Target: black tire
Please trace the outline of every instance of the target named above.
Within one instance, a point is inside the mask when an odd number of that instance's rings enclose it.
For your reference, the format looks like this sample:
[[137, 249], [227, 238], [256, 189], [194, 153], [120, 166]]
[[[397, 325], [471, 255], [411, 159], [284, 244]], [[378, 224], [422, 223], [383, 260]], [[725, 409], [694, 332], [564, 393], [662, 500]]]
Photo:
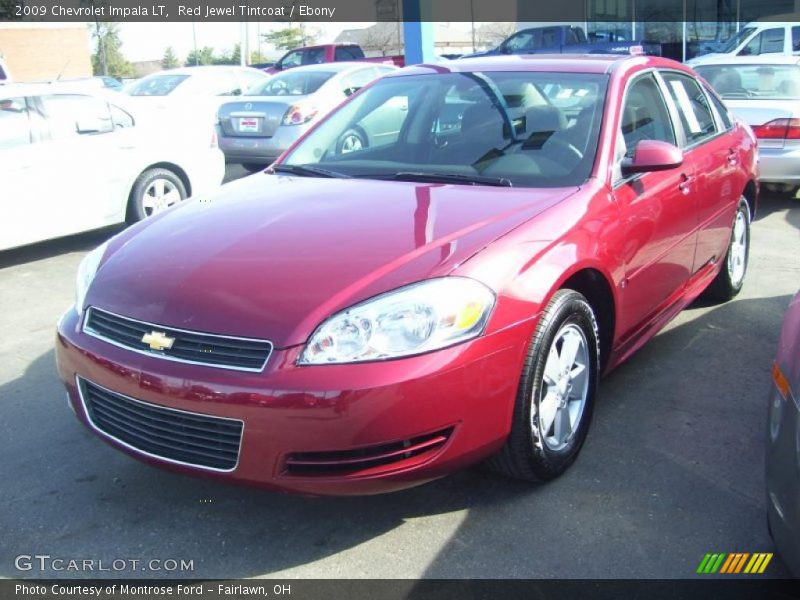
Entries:
[[252, 173], [261, 171], [265, 170], [268, 165], [269, 164], [243, 163], [242, 166], [244, 169]]
[[[487, 466], [499, 473], [513, 478], [531, 481], [549, 481], [564, 473], [575, 460], [585, 440], [591, 421], [598, 382], [599, 360], [598, 328], [592, 308], [582, 294], [564, 288], [555, 294], [542, 315], [529, 347], [521, 376], [514, 408], [511, 432], [504, 447], [487, 461]], [[563, 448], [552, 448], [541, 430], [539, 406], [547, 387], [544, 380], [545, 366], [552, 347], [560, 339], [559, 334], [566, 330], [575, 331], [579, 328], [584, 337], [588, 367], [585, 399], [582, 410], [576, 418], [572, 432]]]
[[[734, 217], [729, 245], [722, 265], [719, 272], [706, 291], [707, 297], [714, 301], [723, 302], [729, 301], [741, 291], [746, 277], [750, 245], [750, 212], [747, 200], [741, 196]], [[743, 218], [744, 228], [744, 237], [745, 243], [743, 261], [743, 270], [739, 277], [732, 265], [735, 254], [731, 255], [736, 241], [736, 228], [737, 220]]]
[[[349, 152], [360, 150], [368, 147], [369, 143], [365, 132], [359, 128], [350, 128], [343, 134], [342, 134], [336, 146], [336, 154], [345, 154]], [[357, 142], [360, 146], [355, 149], [348, 144], [352, 141]]]
[[129, 223], [134, 223], [146, 218], [152, 214], [152, 210], [147, 208], [145, 204], [145, 196], [152, 185], [159, 180], [167, 182], [165, 185], [172, 186], [179, 196], [181, 201], [187, 197], [187, 191], [182, 181], [178, 175], [172, 171], [162, 168], [153, 168], [145, 171], [138, 177], [133, 186], [129, 199], [127, 219]]

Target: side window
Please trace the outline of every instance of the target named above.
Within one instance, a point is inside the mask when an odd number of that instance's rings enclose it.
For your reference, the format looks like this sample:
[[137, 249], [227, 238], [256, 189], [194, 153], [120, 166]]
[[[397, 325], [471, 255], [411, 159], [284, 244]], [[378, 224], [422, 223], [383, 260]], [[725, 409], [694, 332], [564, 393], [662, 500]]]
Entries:
[[0, 150], [11, 149], [30, 144], [31, 142], [31, 132], [29, 116], [24, 97], [0, 98]]
[[506, 50], [511, 53], [520, 52], [533, 49], [534, 47], [534, 36], [532, 31], [522, 31], [509, 38], [505, 46]]
[[374, 147], [391, 144], [397, 141], [409, 111], [409, 97], [405, 95], [398, 95], [390, 98], [385, 102], [370, 112], [358, 122], [358, 127], [362, 129], [367, 135], [370, 147]]
[[547, 49], [548, 48], [552, 48], [557, 46], [557, 28], [547, 28], [542, 30], [541, 37], [541, 42], [539, 45], [539, 47]]
[[337, 47], [335, 49], [334, 60], [338, 62], [339, 61], [345, 61], [356, 60], [361, 57], [356, 55], [356, 54], [351, 47]]
[[296, 50], [285, 55], [283, 59], [280, 62], [281, 68], [284, 69], [299, 66], [302, 64], [303, 56], [303, 50]]
[[752, 38], [739, 52], [738, 55], [745, 56], [753, 55], [757, 55], [761, 53], [761, 42], [763, 33], [759, 33]]
[[201, 86], [202, 91], [208, 95], [221, 96], [228, 96], [239, 95], [242, 91], [237, 77], [231, 72], [227, 70], [222, 70], [218, 72], [212, 73], [203, 79]]
[[109, 106], [105, 101], [89, 96], [73, 94], [56, 94], [42, 96], [41, 99], [52, 140], [63, 139], [83, 135], [105, 133], [113, 131], [114, 127]]
[[774, 53], [782, 53], [784, 49], [785, 30], [782, 26], [781, 28], [774, 28], [766, 30], [762, 33], [762, 37], [761, 54]]
[[675, 73], [663, 73], [670, 94], [677, 107], [681, 122], [689, 145], [696, 143], [715, 134], [717, 130], [713, 115], [706, 96], [697, 82], [689, 76]]
[[792, 28], [792, 52], [800, 52], [800, 27], [796, 26]]
[[321, 64], [325, 62], [325, 48], [312, 48], [304, 51], [303, 62], [302, 64], [306, 65], [311, 64]]
[[625, 156], [632, 157], [637, 143], [643, 140], [658, 140], [675, 144], [676, 140], [668, 110], [660, 89], [653, 75], [649, 74], [637, 78], [630, 86], [625, 96], [621, 122], [621, 132], [625, 145]]
[[575, 45], [579, 43], [577, 36], [575, 32], [575, 28], [571, 27], [566, 29], [565, 36], [565, 45]]
[[361, 69], [342, 78], [341, 84], [343, 93], [348, 96], [353, 94], [376, 78], [376, 69], [370, 67], [370, 68]]
[[714, 94], [707, 90], [707, 95], [710, 99], [720, 117], [724, 130], [729, 130], [732, 126], [732, 119], [727, 108], [719, 98]]

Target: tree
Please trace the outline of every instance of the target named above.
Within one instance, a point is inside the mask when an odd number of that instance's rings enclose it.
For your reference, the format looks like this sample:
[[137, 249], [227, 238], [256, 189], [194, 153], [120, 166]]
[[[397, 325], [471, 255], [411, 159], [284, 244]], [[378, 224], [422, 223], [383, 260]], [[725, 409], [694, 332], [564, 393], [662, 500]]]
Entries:
[[241, 58], [241, 47], [239, 43], [236, 43], [230, 52], [224, 52], [212, 60], [213, 64], [222, 65], [239, 65]]
[[250, 54], [250, 59], [248, 64], [252, 65], [253, 64], [262, 64], [272, 62], [269, 57], [265, 54], [258, 50], [253, 50]]
[[189, 52], [185, 64], [186, 66], [205, 65], [214, 64], [215, 57], [214, 56], [214, 48], [207, 46], [197, 50], [198, 51], [193, 50]]
[[512, 22], [490, 22], [475, 27], [475, 39], [477, 47], [495, 47], [512, 35], [517, 32], [517, 24]]
[[365, 29], [361, 33], [360, 40], [360, 44], [365, 52], [378, 52], [383, 56], [391, 54], [399, 53], [402, 46], [402, 37], [400, 29], [397, 22], [377, 22], [376, 24]]
[[168, 46], [165, 51], [161, 62], [164, 69], [172, 69], [178, 67], [180, 64], [172, 46]]
[[112, 22], [98, 22], [93, 25], [93, 37], [96, 43], [96, 48], [92, 58], [93, 71], [95, 75], [108, 75], [116, 78], [133, 77], [135, 73], [134, 67], [124, 56], [121, 51], [122, 42], [119, 37], [118, 23]]
[[272, 45], [277, 49], [282, 49], [289, 50], [294, 48], [313, 44], [316, 37], [316, 34], [306, 29], [303, 24], [294, 24], [262, 35], [262, 40]]

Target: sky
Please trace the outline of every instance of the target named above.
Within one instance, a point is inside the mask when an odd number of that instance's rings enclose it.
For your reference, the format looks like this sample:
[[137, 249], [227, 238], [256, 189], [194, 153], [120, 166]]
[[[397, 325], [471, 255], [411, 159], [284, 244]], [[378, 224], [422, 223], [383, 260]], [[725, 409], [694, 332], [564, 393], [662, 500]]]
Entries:
[[[182, 62], [193, 48], [193, 23], [120, 23], [120, 32], [123, 53], [128, 60], [133, 61], [160, 60], [163, 56], [165, 48], [171, 45]], [[230, 50], [241, 38], [241, 23], [203, 22], [194, 24], [198, 48], [211, 45], [216, 51]], [[343, 29], [361, 28], [371, 26], [372, 22], [338, 22], [336, 23], [312, 23], [308, 27], [319, 32], [317, 39], [319, 43], [332, 42]], [[249, 24], [250, 50], [258, 49], [259, 32], [263, 34], [286, 25], [282, 23], [254, 23]], [[284, 51], [274, 51], [262, 41], [261, 51], [278, 58]]]

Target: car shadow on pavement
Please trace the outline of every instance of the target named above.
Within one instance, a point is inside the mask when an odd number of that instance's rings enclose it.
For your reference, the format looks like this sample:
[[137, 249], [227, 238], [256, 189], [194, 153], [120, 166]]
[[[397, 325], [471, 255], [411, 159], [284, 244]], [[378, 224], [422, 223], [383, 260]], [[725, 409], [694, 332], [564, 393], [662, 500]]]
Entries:
[[46, 259], [67, 253], [89, 251], [124, 229], [125, 225], [116, 225], [101, 229], [29, 245], [8, 250], [0, 251], [0, 269], [8, 267]]
[[[774, 552], [767, 530], [764, 480], [767, 404], [771, 367], [783, 315], [791, 295], [764, 298], [744, 299], [709, 308], [690, 308], [681, 316], [686, 319], [661, 333], [632, 358], [602, 381], [592, 429], [578, 461], [561, 479], [541, 487], [535, 495], [511, 495], [498, 504], [472, 507], [463, 523], [424, 573], [425, 578], [468, 577], [476, 564], [493, 577], [692, 578], [706, 552]], [[766, 573], [770, 577], [787, 577], [789, 573], [776, 555]]]
[[[503, 479], [476, 467], [421, 487], [383, 496], [343, 498], [300, 497], [226, 485], [154, 469], [112, 449], [83, 428], [67, 409], [51, 350], [32, 362], [21, 376], [0, 387], [3, 415], [0, 449], [4, 458], [0, 521], [0, 575], [10, 577], [162, 577], [229, 578], [266, 575], [291, 569], [293, 575], [312, 577], [405, 577], [423, 573], [429, 577], [691, 577], [705, 551], [771, 551], [764, 518], [763, 447], [766, 396], [780, 320], [790, 296], [741, 300], [709, 309], [691, 309], [690, 319], [665, 331], [603, 382], [592, 430], [579, 460], [565, 476], [544, 486]], [[192, 560], [193, 572], [125, 570], [118, 572], [19, 571], [14, 558], [22, 553], [110, 562], [115, 559]], [[346, 556], [345, 565], [326, 566], [326, 558]], [[777, 560], [768, 574], [781, 573]]]

